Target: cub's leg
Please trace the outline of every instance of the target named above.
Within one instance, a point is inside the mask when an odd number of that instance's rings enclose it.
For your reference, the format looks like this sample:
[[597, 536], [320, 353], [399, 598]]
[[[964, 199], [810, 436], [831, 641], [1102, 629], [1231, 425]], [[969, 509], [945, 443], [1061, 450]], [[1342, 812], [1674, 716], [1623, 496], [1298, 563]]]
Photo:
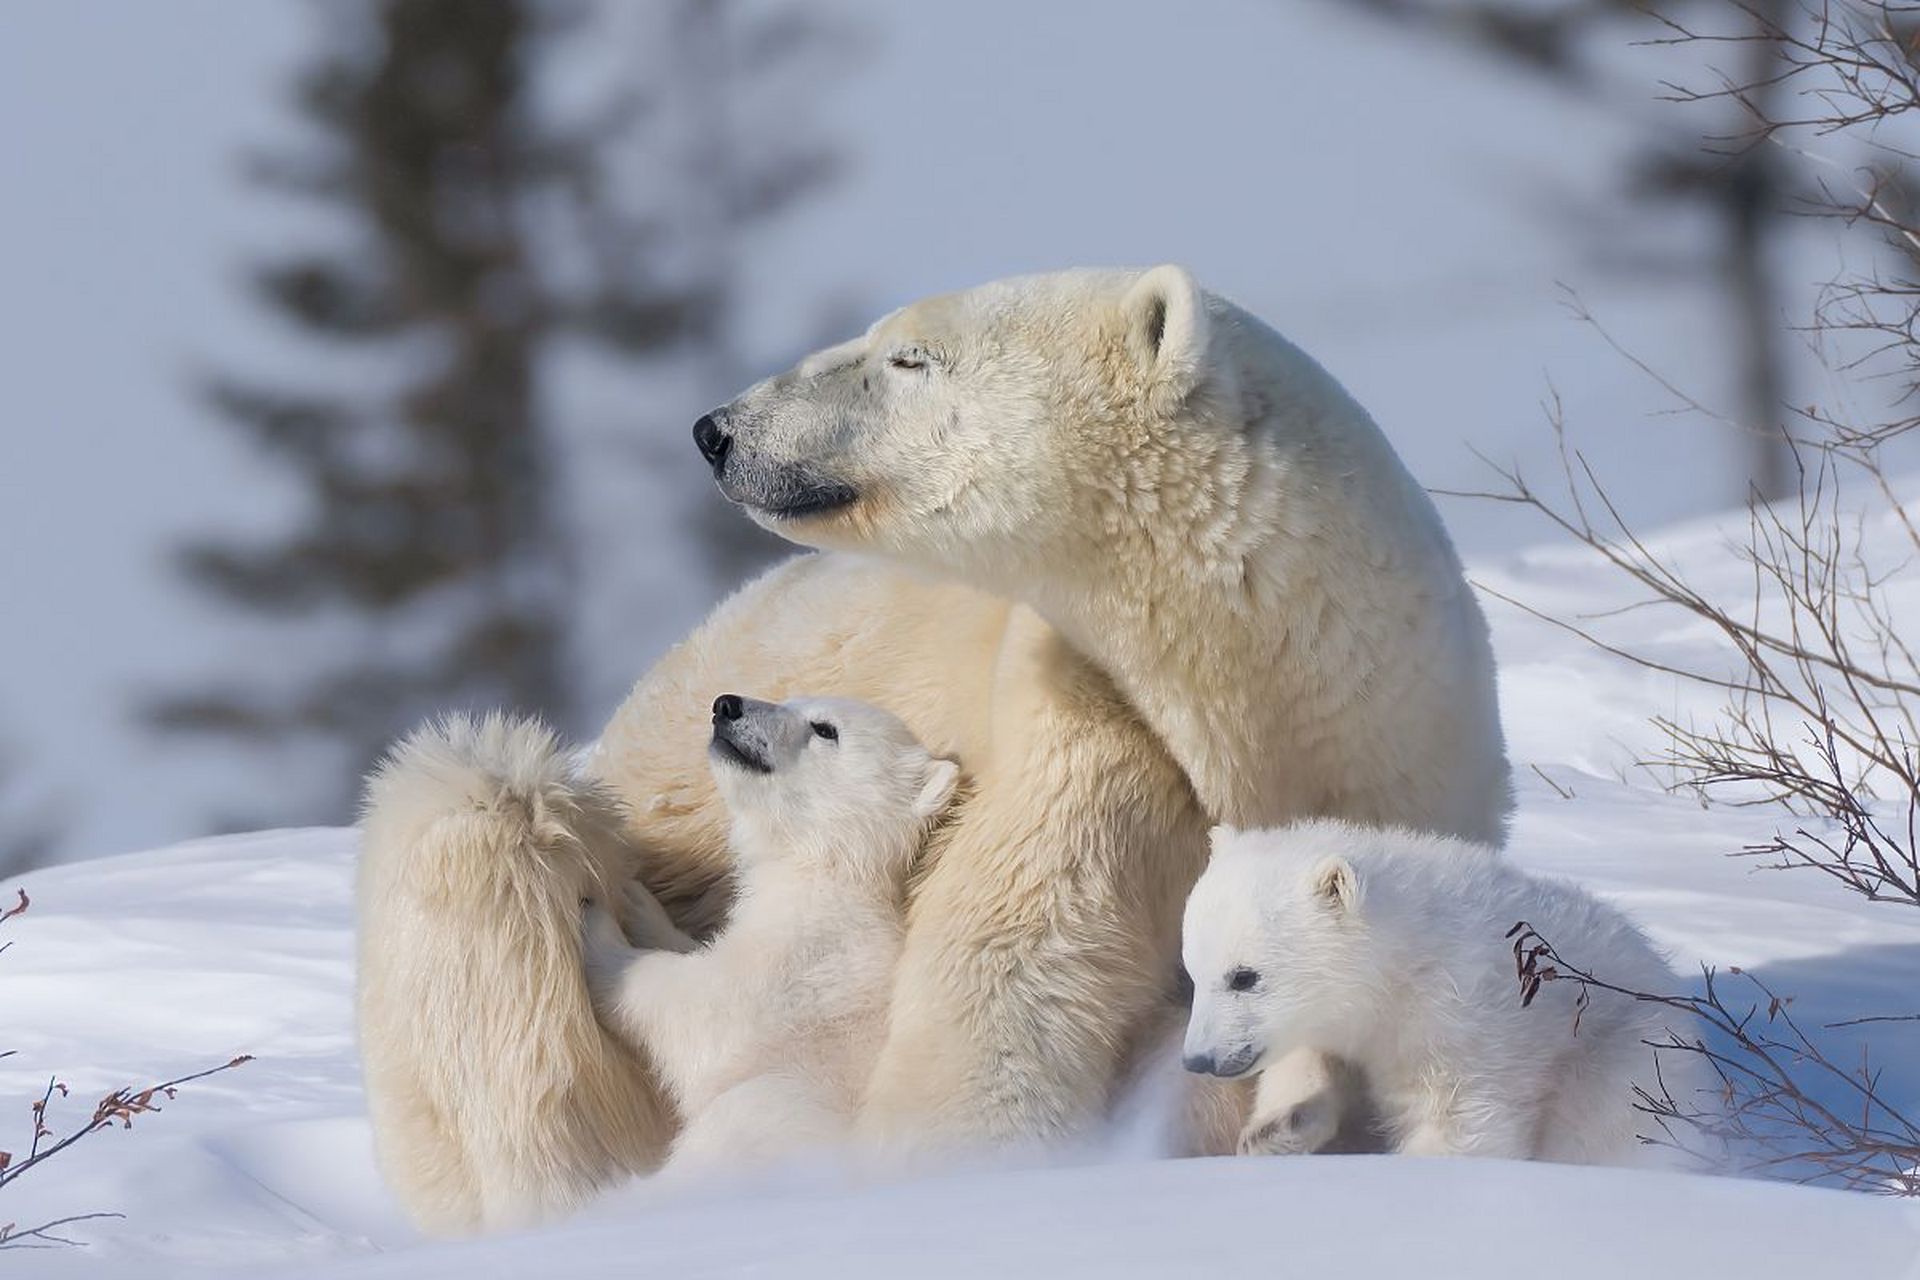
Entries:
[[610, 912], [596, 902], [583, 909], [581, 922], [582, 956], [594, 1010], [608, 1028], [629, 1045], [646, 1050], [674, 1097], [684, 1105], [702, 1078], [710, 1078], [716, 1064], [736, 1059], [760, 1032], [731, 976], [711, 949], [702, 949], [679, 935], [685, 951], [644, 950], [633, 947]]
[[1471, 1092], [1436, 1084], [1416, 1099], [1396, 1149], [1401, 1154], [1421, 1156], [1463, 1156], [1528, 1159], [1536, 1155], [1539, 1108], [1515, 1105], [1510, 1097], [1479, 1096]]
[[1385, 1147], [1373, 1129], [1377, 1120], [1362, 1072], [1342, 1060], [1315, 1050], [1296, 1050], [1262, 1072], [1257, 1083], [1252, 1113], [1238, 1139], [1237, 1150], [1242, 1155], [1377, 1152]]
[[624, 910], [621, 918], [625, 924], [624, 935], [632, 939], [632, 945], [642, 950], [653, 950], [684, 954], [698, 950], [700, 944], [677, 926], [658, 900], [642, 881], [636, 879], [628, 882], [623, 897]]

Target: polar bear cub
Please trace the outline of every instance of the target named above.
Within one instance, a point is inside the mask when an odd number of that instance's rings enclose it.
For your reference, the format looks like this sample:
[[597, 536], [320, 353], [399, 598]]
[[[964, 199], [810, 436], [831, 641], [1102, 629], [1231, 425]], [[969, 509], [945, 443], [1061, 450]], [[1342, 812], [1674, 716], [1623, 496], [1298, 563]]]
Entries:
[[1189, 1070], [1231, 1078], [1260, 1070], [1296, 1048], [1314, 1048], [1350, 1061], [1363, 1073], [1391, 1148], [1411, 1154], [1496, 1156], [1580, 1163], [1622, 1163], [1636, 1148], [1635, 1082], [1651, 1086], [1660, 1020], [1651, 1006], [1595, 989], [1582, 1009], [1576, 982], [1547, 982], [1524, 1008], [1508, 930], [1523, 919], [1580, 967], [1630, 991], [1664, 991], [1672, 975], [1629, 919], [1571, 884], [1531, 878], [1488, 847], [1444, 837], [1319, 820], [1273, 830], [1215, 829], [1213, 859], [1188, 897], [1182, 949], [1195, 994], [1183, 1053]]
[[655, 923], [636, 951], [608, 911], [594, 905], [586, 911], [584, 955], [596, 1009], [612, 1030], [650, 1053], [685, 1122], [668, 1162], [679, 1170], [762, 1163], [838, 1143], [849, 1130], [883, 1041], [889, 995], [902, 942], [904, 881], [928, 834], [953, 797], [959, 771], [955, 762], [933, 756], [896, 717], [872, 705], [844, 699], [802, 697], [777, 704], [725, 694], [714, 701], [709, 764], [729, 816], [737, 873], [736, 899], [724, 930], [704, 946]]

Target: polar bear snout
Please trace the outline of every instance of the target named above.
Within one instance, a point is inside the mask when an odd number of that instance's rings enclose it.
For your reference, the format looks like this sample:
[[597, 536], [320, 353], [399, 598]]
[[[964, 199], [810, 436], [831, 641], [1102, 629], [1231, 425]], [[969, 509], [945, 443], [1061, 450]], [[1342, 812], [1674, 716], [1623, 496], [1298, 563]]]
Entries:
[[[734, 408], [725, 405], [697, 419], [692, 432], [695, 445], [708, 465], [723, 496], [751, 512], [774, 520], [795, 520], [837, 511], [854, 503], [859, 495], [851, 484], [826, 475], [813, 465], [777, 461], [749, 444], [742, 446]], [[747, 419], [750, 424], [756, 416], [748, 412]]]
[[744, 769], [751, 773], [770, 774], [774, 771], [773, 746], [766, 713], [779, 711], [777, 707], [727, 692], [718, 696], [712, 705], [712, 733], [708, 752], [716, 762]]

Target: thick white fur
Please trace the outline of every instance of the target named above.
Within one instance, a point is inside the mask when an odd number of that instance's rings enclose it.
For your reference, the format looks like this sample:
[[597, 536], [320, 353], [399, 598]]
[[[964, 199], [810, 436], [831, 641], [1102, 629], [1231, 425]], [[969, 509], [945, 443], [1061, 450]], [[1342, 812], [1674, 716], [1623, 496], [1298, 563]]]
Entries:
[[[1497, 1156], [1581, 1163], [1627, 1163], [1637, 1148], [1633, 1085], [1655, 1086], [1652, 1040], [1661, 1039], [1657, 1009], [1596, 989], [1582, 1011], [1574, 982], [1546, 982], [1525, 1007], [1507, 931], [1523, 920], [1583, 967], [1628, 990], [1664, 991], [1672, 976], [1646, 939], [1624, 916], [1574, 885], [1527, 876], [1489, 847], [1442, 837], [1319, 819], [1276, 830], [1217, 832], [1213, 857], [1186, 906], [1183, 946], [1195, 993], [1185, 1053], [1254, 1072], [1299, 1047], [1327, 1050], [1361, 1069], [1394, 1149], [1413, 1154]], [[1232, 989], [1237, 969], [1255, 975], [1249, 990]]]
[[[731, 1168], [845, 1142], [884, 1037], [886, 1011], [902, 941], [906, 879], [931, 827], [954, 793], [956, 764], [931, 756], [896, 718], [878, 708], [842, 699], [799, 698], [764, 713], [793, 718], [801, 741], [763, 776], [716, 756], [712, 765], [731, 814], [738, 894], [725, 929], [703, 947], [677, 935], [658, 940], [661, 950], [634, 949], [608, 911], [592, 909], [586, 927], [586, 964], [600, 1014], [622, 1037], [647, 1051], [683, 1120], [667, 1170]], [[832, 741], [806, 734], [811, 722], [834, 726]]]
[[[359, 920], [358, 1021], [367, 1096], [382, 1170], [421, 1227], [442, 1234], [519, 1226], [573, 1208], [611, 1178], [652, 1168], [670, 1131], [654, 1101], [649, 1071], [641, 1057], [595, 1027], [575, 931], [582, 897], [620, 901], [635, 871], [616, 805], [602, 789], [574, 780], [553, 736], [536, 723], [457, 717], [420, 731], [397, 747], [370, 780], [357, 894]], [[670, 927], [642, 894], [636, 923]]]
[[[721, 412], [734, 439], [722, 485], [756, 519], [796, 541], [857, 554], [796, 558], [748, 586], [641, 680], [605, 732], [590, 768], [627, 806], [648, 881], [691, 932], [713, 928], [726, 905], [727, 825], [704, 763], [706, 700], [723, 688], [827, 690], [891, 708], [935, 751], [965, 759], [977, 789], [915, 884], [889, 1031], [860, 1127], [874, 1137], [970, 1143], [1071, 1136], [1101, 1118], [1146, 1027], [1165, 1012], [1184, 896], [1204, 863], [1209, 823], [1271, 824], [1322, 813], [1499, 840], [1509, 799], [1486, 630], [1437, 516], [1370, 420], [1328, 375], [1262, 323], [1168, 266], [1145, 272], [1076, 271], [1003, 282], [905, 307], [856, 338], [750, 390]], [[858, 500], [834, 511], [787, 519], [766, 503], [798, 479], [847, 485]], [[592, 1034], [575, 1006], [556, 1006], [541, 1034], [562, 1044]], [[480, 912], [446, 926], [462, 939], [496, 927]]]

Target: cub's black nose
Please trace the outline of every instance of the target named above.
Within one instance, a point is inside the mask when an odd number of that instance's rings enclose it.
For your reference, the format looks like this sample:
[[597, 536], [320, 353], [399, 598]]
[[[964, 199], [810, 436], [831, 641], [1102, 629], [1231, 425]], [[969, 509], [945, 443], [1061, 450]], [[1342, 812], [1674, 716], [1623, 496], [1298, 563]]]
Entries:
[[1183, 1058], [1183, 1065], [1186, 1070], [1193, 1073], [1210, 1075], [1214, 1073], [1216, 1064], [1214, 1055], [1210, 1053], [1189, 1054]]
[[712, 706], [714, 722], [727, 721], [736, 721], [742, 718], [744, 711], [743, 699], [739, 695], [723, 694], [716, 698]]
[[717, 476], [721, 472], [731, 448], [732, 438], [711, 412], [700, 417], [693, 427], [694, 441], [702, 456]]

